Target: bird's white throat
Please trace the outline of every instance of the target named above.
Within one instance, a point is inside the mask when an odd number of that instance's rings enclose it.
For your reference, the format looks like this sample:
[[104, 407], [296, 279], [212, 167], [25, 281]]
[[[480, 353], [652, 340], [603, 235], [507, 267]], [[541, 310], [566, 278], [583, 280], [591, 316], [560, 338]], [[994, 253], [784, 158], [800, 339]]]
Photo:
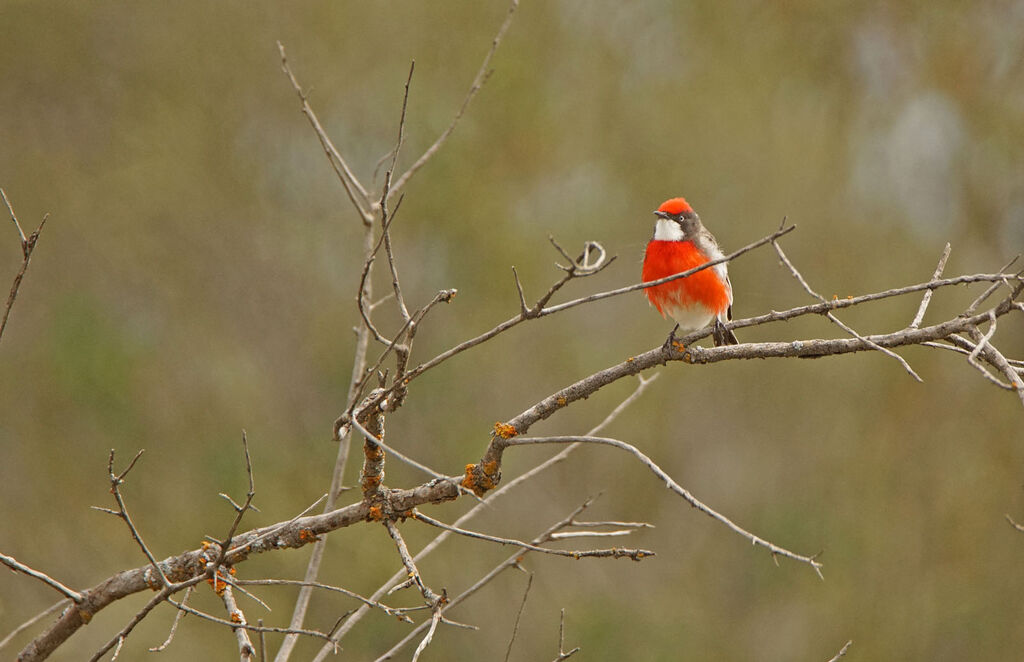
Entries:
[[681, 241], [684, 237], [682, 229], [677, 222], [667, 219], [659, 218], [656, 223], [654, 235], [654, 240], [667, 241]]

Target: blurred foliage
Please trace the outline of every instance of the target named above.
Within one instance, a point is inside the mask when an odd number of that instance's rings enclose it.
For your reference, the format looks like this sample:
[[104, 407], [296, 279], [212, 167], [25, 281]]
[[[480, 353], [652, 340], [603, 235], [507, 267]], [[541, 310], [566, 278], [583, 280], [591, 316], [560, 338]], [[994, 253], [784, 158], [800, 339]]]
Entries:
[[[0, 4], [0, 180], [26, 227], [51, 212], [0, 349], [0, 549], [79, 588], [145, 561], [119, 522], [87, 507], [109, 504], [104, 470], [110, 447], [125, 461], [146, 448], [124, 491], [141, 531], [160, 558], [196, 546], [204, 534], [222, 535], [233, 515], [217, 492], [244, 493], [241, 428], [254, 451], [259, 525], [289, 518], [326, 490], [336, 450], [328, 438], [349, 381], [359, 261], [357, 221], [279, 68], [278, 38], [329, 132], [364, 181], [393, 143], [408, 62], [416, 60], [402, 163], [407, 167], [449, 123], [507, 9], [506, 2], [72, 3], [6, 0]], [[524, 1], [495, 61], [493, 75], [443, 151], [411, 182], [395, 226], [395, 247], [410, 303], [425, 302], [439, 287], [459, 287], [458, 299], [434, 312], [416, 341], [420, 360], [508, 318], [517, 310], [511, 265], [535, 297], [557, 276], [547, 233], [571, 248], [596, 238], [620, 258], [567, 297], [635, 282], [656, 205], [670, 196], [686, 195], [727, 249], [760, 238], [787, 216], [800, 227], [784, 243], [817, 290], [842, 296], [925, 280], [947, 240], [954, 244], [947, 274], [993, 271], [1024, 247], [1024, 2], [656, 2]], [[857, 659], [948, 660], [1014, 658], [1024, 645], [1024, 625], [1011, 608], [1024, 590], [1019, 564], [1024, 538], [1005, 523], [1003, 512], [1023, 516], [1021, 406], [954, 355], [916, 349], [905, 353], [927, 382], [916, 385], [889, 357], [867, 354], [820, 360], [666, 367], [652, 389], [608, 431], [640, 446], [698, 496], [752, 530], [796, 551], [824, 551], [825, 583], [804, 567], [771, 558], [682, 504], [639, 468], [609, 449], [586, 449], [474, 525], [501, 535], [529, 537], [600, 491], [593, 518], [649, 520], [659, 526], [634, 538], [660, 555], [641, 564], [529, 558], [536, 577], [512, 660], [554, 657], [560, 607], [567, 607], [567, 641], [590, 660], [645, 659], [825, 660], [852, 638]], [[637, 294], [527, 324], [417, 380], [406, 407], [388, 420], [390, 443], [450, 474], [479, 457], [491, 427], [564, 384], [660, 343], [669, 329]], [[483, 630], [441, 629], [428, 656], [491, 660], [506, 647], [525, 578], [512, 572], [451, 615]], [[389, 538], [372, 526], [332, 534], [323, 579], [369, 593], [397, 567]], [[800, 304], [806, 297], [766, 249], [731, 265], [739, 317]], [[430, 584], [457, 594], [510, 551], [459, 540], [421, 566]], [[28, 578], [5, 573], [0, 584], [0, 634], [54, 602], [54, 594]], [[166, 658], [230, 657], [236, 643], [218, 627], [187, 618]], [[147, 598], [138, 596], [103, 612], [53, 659], [76, 660], [98, 648]], [[578, 433], [590, 427], [633, 388], [619, 383], [538, 427], [537, 432]], [[406, 627], [374, 614], [343, 643], [350, 660], [379, 655]], [[845, 320], [864, 332], [900, 328], [919, 303], [909, 299], [850, 312]], [[164, 608], [136, 629], [122, 655], [135, 660], [164, 639], [173, 615]], [[239, 571], [244, 576], [301, 576], [308, 550], [255, 559]], [[743, 331], [746, 340], [839, 335], [817, 318]], [[294, 590], [265, 590], [273, 615], [248, 602], [248, 617], [286, 622]], [[928, 319], [956, 313], [980, 289], [939, 292]], [[350, 603], [320, 595], [308, 623], [326, 630]], [[0, 235], [0, 278], [13, 277], [21, 256], [9, 226]], [[997, 338], [1008, 353], [1024, 354], [1021, 317], [1001, 322]], [[522, 448], [508, 457], [506, 478], [523, 471], [552, 450]], [[388, 483], [406, 487], [423, 476], [391, 462]], [[404, 525], [414, 548], [434, 532]], [[467, 504], [440, 505], [436, 515], [453, 519]], [[219, 611], [207, 594], [196, 605]]]

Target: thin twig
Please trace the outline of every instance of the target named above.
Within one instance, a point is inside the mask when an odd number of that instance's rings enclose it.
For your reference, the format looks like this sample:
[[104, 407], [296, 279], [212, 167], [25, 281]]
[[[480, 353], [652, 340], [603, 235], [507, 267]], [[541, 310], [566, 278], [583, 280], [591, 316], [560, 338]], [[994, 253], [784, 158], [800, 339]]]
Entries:
[[343, 156], [336, 148], [319, 121], [308, 101], [308, 96], [302, 89], [288, 63], [284, 47], [279, 40], [277, 44], [281, 58], [282, 68], [302, 102], [302, 112], [306, 115], [318, 137], [332, 167], [335, 171], [345, 190], [350, 200], [362, 217], [364, 224], [368, 225], [372, 223], [371, 207], [366, 189], [362, 186], [349, 167]]
[[589, 550], [568, 550], [554, 549], [536, 546], [522, 541], [484, 534], [449, 525], [429, 517], [414, 508], [413, 513], [413, 519], [466, 537], [498, 543], [504, 545], [515, 545], [527, 550], [577, 559], [584, 558], [630, 558], [636, 561], [655, 555], [653, 551], [641, 549], [617, 548]]
[[[967, 316], [973, 315], [984, 301], [988, 299], [999, 287], [1003, 283], [1001, 281], [994, 282], [966, 308], [962, 315]], [[1015, 256], [998, 271], [1002, 272], [1006, 272], [1020, 257], [1020, 254]], [[1020, 272], [1015, 275], [1019, 276]]]
[[258, 579], [254, 580], [235, 580], [235, 584], [268, 586], [273, 585], [306, 586], [333, 592], [338, 592], [355, 599], [370, 607], [379, 609], [390, 616], [395, 616], [407, 622], [412, 622], [402, 614], [409, 610], [390, 607], [378, 601], [369, 599], [359, 594], [345, 588], [316, 582], [307, 582], [298, 580], [276, 579]]
[[26, 237], [5, 192], [0, 187], [0, 193], [18, 233], [23, 257], [21, 266], [14, 279], [0, 322], [0, 338], [1, 340], [22, 281], [29, 265], [31, 257], [41, 232], [50, 214], [45, 214], [36, 230]]
[[679, 484], [647, 456], [634, 446], [622, 441], [603, 437], [581, 436], [554, 436], [550, 437], [517, 437], [505, 441], [508, 446], [543, 444], [567, 444], [579, 442], [611, 446], [630, 453], [660, 479], [665, 483], [667, 487], [681, 497], [696, 509], [725, 525], [731, 530], [745, 538], [753, 545], [763, 547], [769, 551], [773, 557], [780, 556], [810, 565], [817, 574], [823, 579], [821, 571], [822, 564], [813, 556], [802, 555], [783, 548], [744, 529], [702, 502]]
[[247, 442], [246, 430], [242, 429], [242, 439], [249, 487], [244, 504], [237, 509], [236, 516], [224, 540], [220, 545], [221, 551], [218, 559], [211, 564], [211, 568], [208, 572], [212, 578], [217, 570], [224, 562], [229, 552], [232, 541], [245, 513], [250, 507], [255, 494], [254, 478], [251, 459]]
[[[148, 648], [149, 652], [161, 652], [167, 648], [171, 643], [175, 635], [179, 623], [186, 613], [184, 610], [176, 610], [175, 617], [173, 621], [167, 637], [163, 643], [156, 647]], [[182, 604], [186, 604], [195, 586], [191, 586], [186, 589], [186, 593], [182, 599]]]
[[852, 644], [852, 639], [846, 643], [834, 657], [829, 660], [829, 662], [838, 662], [846, 653]]
[[5, 636], [3, 640], [0, 640], [0, 651], [20, 633], [32, 626], [36, 623], [59, 609], [70, 605], [73, 601], [65, 599], [57, 602], [52, 605], [45, 610], [34, 616], [17, 627]]
[[429, 630], [415, 650], [412, 658], [412, 662], [417, 662], [421, 654], [431, 642], [438, 624], [441, 620], [442, 611], [440, 604], [433, 607]]
[[[927, 290], [923, 296], [921, 303], [915, 316], [909, 328], [919, 328], [932, 297], [934, 290]], [[941, 276], [951, 252], [951, 244], [947, 242], [941, 255], [931, 280], [936, 280]]]
[[436, 593], [425, 584], [402, 536], [394, 522], [390, 520], [384, 520], [384, 526], [395, 543], [401, 559], [410, 577], [418, 587], [423, 597], [427, 604], [434, 605], [445, 600], [443, 596]]
[[[447, 611], [469, 598], [509, 568], [519, 567], [524, 555], [529, 554], [529, 550], [520, 549], [498, 564], [468, 588], [452, 599], [443, 607], [443, 611]], [[589, 499], [564, 518], [553, 524], [531, 541], [531, 545], [539, 545], [549, 540], [550, 534], [570, 525], [581, 512], [588, 508], [593, 501]], [[400, 650], [419, 635], [429, 625], [425, 622], [420, 624], [387, 651], [377, 658], [375, 662], [382, 662], [391, 658]], [[312, 662], [322, 662], [330, 652], [325, 645]]]
[[119, 487], [145, 451], [145, 449], [140, 449], [121, 474], [115, 476], [113, 466], [115, 450], [111, 449], [109, 453], [108, 466], [108, 473], [111, 486], [110, 491], [114, 496], [119, 508], [116, 515], [126, 523], [133, 538], [149, 561], [151, 566], [155, 570], [163, 587], [170, 587], [171, 583], [144, 541], [134, 524], [127, 510], [126, 505], [120, 491]]
[[408, 321], [410, 317], [401, 290], [388, 227], [384, 222], [387, 218], [387, 205], [392, 177], [404, 139], [404, 132], [410, 87], [416, 61], [412, 60], [405, 85], [397, 139], [393, 153], [390, 167], [386, 173], [385, 182], [380, 200], [381, 216], [385, 250], [392, 279], [392, 285], [403, 320]]
[[21, 563], [13, 557], [0, 553], [0, 562], [12, 569], [25, 574], [41, 581], [76, 603], [80, 603], [84, 600], [82, 594], [68, 587], [44, 573]]
[[[852, 328], [840, 320], [830, 311], [825, 314], [828, 319], [855, 338], [864, 342], [876, 350], [898, 361], [911, 376], [918, 382], [923, 382], [920, 376], [914, 371], [906, 360], [896, 353], [877, 344], [865, 338]], [[780, 244], [776, 241], [771, 242], [781, 260], [807, 293], [825, 304], [826, 299], [813, 290], [792, 262], [787, 257]], [[938, 272], [931, 279], [935, 280], [938, 276]], [[944, 260], [940, 260], [940, 265], [944, 264]], [[928, 290], [927, 297], [933, 290]], [[923, 306], [920, 312], [923, 317]], [[945, 255], [948, 256], [948, 250]]]
[[389, 197], [396, 195], [402, 190], [412, 176], [430, 160], [440, 149], [452, 133], [474, 97], [486, 81], [490, 73], [489, 64], [511, 23], [515, 11], [518, 6], [518, 0], [513, 0], [505, 19], [494, 38], [490, 49], [484, 59], [476, 75], [466, 96], [451, 123], [432, 145], [424, 153], [395, 183], [391, 190]]
[[567, 652], [564, 648], [564, 634], [565, 610], [563, 607], [560, 611], [559, 634], [559, 653], [553, 662], [562, 662], [581, 650], [581, 647], [576, 647]]
[[430, 475], [434, 478], [443, 479], [448, 477], [415, 460], [397, 451], [392, 447], [385, 445], [383, 441], [375, 437], [362, 425], [357, 420], [352, 419], [351, 423], [364, 437], [373, 439], [374, 443], [400, 460], [421, 471]]
[[509, 660], [514, 642], [518, 634], [521, 617], [525, 608], [526, 602], [531, 588], [534, 575], [533, 573], [528, 573], [527, 582], [526, 586], [524, 590], [523, 597], [515, 618], [512, 634], [506, 651], [505, 662]]
[[292, 634], [328, 640], [329, 636], [325, 633], [313, 630], [285, 628], [254, 625], [243, 622], [235, 622], [217, 617], [168, 598], [167, 602], [179, 609], [208, 621], [233, 628], [243, 629], [252, 632], [259, 632]]

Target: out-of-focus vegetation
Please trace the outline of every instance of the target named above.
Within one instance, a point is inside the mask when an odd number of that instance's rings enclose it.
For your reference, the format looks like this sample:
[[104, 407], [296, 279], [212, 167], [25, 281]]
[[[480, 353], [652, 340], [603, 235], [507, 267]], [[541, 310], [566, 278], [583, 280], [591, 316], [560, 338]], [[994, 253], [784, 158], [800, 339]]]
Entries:
[[[107, 504], [107, 449], [147, 451], [124, 490], [143, 535], [161, 559], [224, 532], [233, 514], [217, 492], [245, 492], [239, 430], [246, 428], [254, 457], [259, 525], [291, 517], [326, 490], [336, 450], [329, 436], [347, 389], [356, 318], [359, 224], [279, 69], [278, 38], [330, 134], [364, 179], [393, 144], [408, 63], [416, 59], [403, 161], [407, 165], [447, 126], [507, 9], [506, 3], [68, 3], [4, 0], [0, 12], [0, 180], [26, 227], [51, 212], [0, 349], [0, 549], [79, 588], [145, 562], [120, 522], [87, 507]], [[620, 259], [570, 295], [634, 283], [657, 203], [685, 194], [728, 250], [765, 235], [786, 215], [800, 227], [784, 243], [817, 290], [842, 296], [926, 280], [947, 240], [954, 244], [947, 274], [993, 271], [1024, 248], [1024, 3], [524, 2], [495, 61], [493, 75], [443, 151], [412, 181], [393, 230], [408, 300], [421, 303], [445, 286], [461, 293], [422, 327], [416, 343], [423, 359], [517, 312], [511, 264], [535, 297], [556, 275], [548, 232], [569, 247], [597, 239]], [[513, 660], [555, 656], [559, 607], [567, 607], [567, 644], [583, 646], [585, 658], [825, 660], [852, 638], [857, 659], [950, 660], [1013, 658], [1022, 648], [1023, 539], [1002, 517], [1023, 514], [1021, 405], [952, 354], [916, 349], [905, 354], [926, 381], [917, 385], [891, 359], [878, 355], [662, 369], [657, 385], [607, 432], [637, 444], [697, 495], [758, 534], [803, 553], [824, 549], [825, 582], [803, 566], [771, 559], [673, 497], [651, 477], [609, 448], [587, 449], [476, 524], [490, 532], [528, 538], [597, 492], [596, 519], [646, 519], [658, 525], [634, 540], [660, 555], [641, 564], [530, 558], [535, 577]], [[663, 341], [669, 328], [638, 293], [530, 323], [416, 381], [406, 406], [387, 421], [391, 444], [450, 474], [478, 458], [494, 421], [507, 419], [554, 389]], [[430, 656], [490, 660], [504, 651], [525, 580], [510, 573], [452, 615], [483, 630], [440, 630]], [[390, 541], [378, 526], [356, 526], [331, 536], [323, 580], [368, 593], [398, 567]], [[731, 265], [738, 317], [799, 304], [806, 297], [767, 249]], [[431, 586], [458, 593], [509, 551], [460, 540], [420, 567]], [[52, 603], [56, 595], [24, 576], [0, 578], [0, 634]], [[236, 643], [222, 628], [187, 617], [166, 657], [225, 659]], [[147, 598], [136, 596], [97, 615], [54, 659], [78, 659], [102, 645]], [[623, 383], [549, 420], [537, 432], [579, 433], [604, 416], [633, 386]], [[343, 643], [349, 659], [365, 659], [386, 649], [406, 628], [376, 614]], [[895, 330], [913, 318], [917, 297], [848, 313], [844, 319], [863, 332]], [[239, 569], [243, 576], [301, 576], [309, 550], [268, 555]], [[744, 340], [832, 336], [841, 332], [817, 318], [746, 331]], [[135, 660], [164, 639], [173, 614], [165, 608], [134, 631], [123, 654]], [[264, 591], [275, 612], [244, 604], [249, 618], [286, 623], [294, 590]], [[0, 225], [0, 284], [5, 288], [21, 260], [13, 228]], [[317, 597], [308, 624], [328, 630], [348, 602]], [[961, 309], [980, 289], [938, 292], [929, 318]], [[508, 453], [504, 476], [511, 477], [552, 451], [524, 448]], [[999, 324], [1003, 350], [1024, 354], [1020, 315]], [[409, 486], [423, 476], [391, 462], [388, 483]], [[450, 520], [468, 506], [459, 502], [434, 509]], [[404, 525], [413, 547], [433, 532]], [[209, 594], [196, 605], [218, 611]]]

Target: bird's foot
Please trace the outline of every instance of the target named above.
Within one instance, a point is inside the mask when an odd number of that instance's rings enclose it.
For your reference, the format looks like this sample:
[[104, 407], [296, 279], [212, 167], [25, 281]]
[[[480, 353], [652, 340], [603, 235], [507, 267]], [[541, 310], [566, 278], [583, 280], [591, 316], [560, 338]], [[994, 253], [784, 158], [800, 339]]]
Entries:
[[713, 326], [713, 334], [714, 344], [716, 347], [726, 345], [734, 345], [739, 344], [738, 340], [734, 333], [729, 329], [726, 328], [721, 320], [716, 319]]
[[677, 323], [670, 333], [663, 345], [663, 349], [670, 351], [674, 351], [681, 352], [685, 350], [685, 346], [676, 337], [675, 333], [679, 329], [679, 325]]

